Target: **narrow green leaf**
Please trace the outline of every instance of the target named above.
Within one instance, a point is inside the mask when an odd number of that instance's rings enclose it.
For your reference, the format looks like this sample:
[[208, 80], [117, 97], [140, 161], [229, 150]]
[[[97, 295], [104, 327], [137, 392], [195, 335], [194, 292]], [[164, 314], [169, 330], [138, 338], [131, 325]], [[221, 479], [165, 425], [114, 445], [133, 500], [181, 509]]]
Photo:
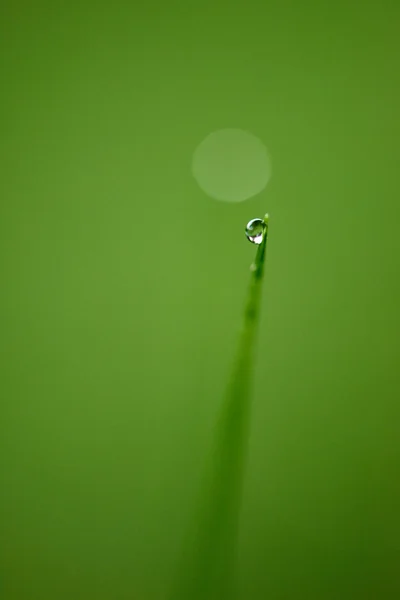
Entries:
[[182, 563], [173, 592], [169, 600], [230, 600], [236, 596], [235, 572], [238, 526], [249, 433], [252, 384], [252, 375], [255, 359], [255, 348], [260, 312], [260, 306], [268, 232], [268, 215], [264, 218], [265, 232], [253, 263], [248, 295], [244, 313], [244, 321], [232, 374], [217, 420], [213, 449], [207, 466], [194, 525], [186, 541]]

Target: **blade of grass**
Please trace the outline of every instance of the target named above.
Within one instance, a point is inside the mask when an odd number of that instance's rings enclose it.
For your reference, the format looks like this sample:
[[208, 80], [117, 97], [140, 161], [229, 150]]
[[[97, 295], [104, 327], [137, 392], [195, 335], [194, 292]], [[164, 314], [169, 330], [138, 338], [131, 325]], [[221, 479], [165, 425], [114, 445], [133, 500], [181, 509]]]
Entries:
[[258, 248], [252, 271], [246, 306], [244, 313], [244, 321], [232, 374], [217, 421], [213, 449], [206, 471], [193, 531], [187, 540], [183, 561], [174, 590], [170, 596], [170, 600], [230, 600], [236, 596], [235, 565], [238, 525], [249, 432], [252, 384], [252, 373], [254, 365], [256, 337], [260, 312], [260, 305], [268, 232], [268, 214], [264, 219], [266, 227], [262, 241]]

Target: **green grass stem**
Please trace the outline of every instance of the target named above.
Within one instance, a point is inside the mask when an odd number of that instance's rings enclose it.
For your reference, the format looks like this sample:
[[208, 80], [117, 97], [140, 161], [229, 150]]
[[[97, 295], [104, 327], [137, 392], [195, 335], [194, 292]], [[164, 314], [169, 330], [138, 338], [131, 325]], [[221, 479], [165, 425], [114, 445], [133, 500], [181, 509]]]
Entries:
[[260, 311], [260, 306], [268, 233], [268, 215], [264, 219], [266, 227], [262, 242], [258, 247], [256, 257], [251, 269], [251, 278], [244, 314], [244, 320], [233, 370], [217, 420], [213, 448], [206, 471], [193, 531], [187, 540], [183, 563], [178, 575], [177, 584], [169, 600], [232, 600], [236, 595], [237, 589], [235, 577], [238, 525], [249, 434], [253, 371], [255, 360], [255, 349]]

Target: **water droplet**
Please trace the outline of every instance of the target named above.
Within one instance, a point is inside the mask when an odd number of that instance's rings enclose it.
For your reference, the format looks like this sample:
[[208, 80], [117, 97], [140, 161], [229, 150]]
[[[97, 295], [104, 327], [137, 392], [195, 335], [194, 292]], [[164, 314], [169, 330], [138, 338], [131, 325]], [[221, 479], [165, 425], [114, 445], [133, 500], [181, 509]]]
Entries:
[[245, 231], [247, 237], [249, 241], [258, 245], [262, 243], [263, 237], [266, 232], [266, 224], [264, 220], [259, 218], [255, 218], [250, 221], [247, 225]]

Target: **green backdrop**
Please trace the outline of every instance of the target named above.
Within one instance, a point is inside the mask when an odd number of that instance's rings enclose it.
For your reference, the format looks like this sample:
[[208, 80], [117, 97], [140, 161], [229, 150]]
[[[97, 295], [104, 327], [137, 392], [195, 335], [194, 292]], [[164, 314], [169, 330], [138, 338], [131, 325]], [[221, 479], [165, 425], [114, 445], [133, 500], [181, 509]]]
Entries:
[[[270, 230], [256, 373], [251, 443], [240, 531], [238, 572], [241, 599], [379, 600], [400, 594], [399, 449], [399, 177], [399, 9], [395, 2], [227, 1], [146, 3], [124, 2], [4, 2], [0, 6], [1, 104], [1, 221], [0, 596], [5, 600], [164, 600], [174, 575], [185, 530], [190, 520], [215, 416], [229, 376], [254, 250], [243, 235], [246, 221], [270, 212]], [[263, 140], [271, 153], [273, 176], [264, 193], [241, 204], [218, 203], [200, 191], [189, 170], [194, 149], [210, 131], [227, 127], [247, 129]]]

